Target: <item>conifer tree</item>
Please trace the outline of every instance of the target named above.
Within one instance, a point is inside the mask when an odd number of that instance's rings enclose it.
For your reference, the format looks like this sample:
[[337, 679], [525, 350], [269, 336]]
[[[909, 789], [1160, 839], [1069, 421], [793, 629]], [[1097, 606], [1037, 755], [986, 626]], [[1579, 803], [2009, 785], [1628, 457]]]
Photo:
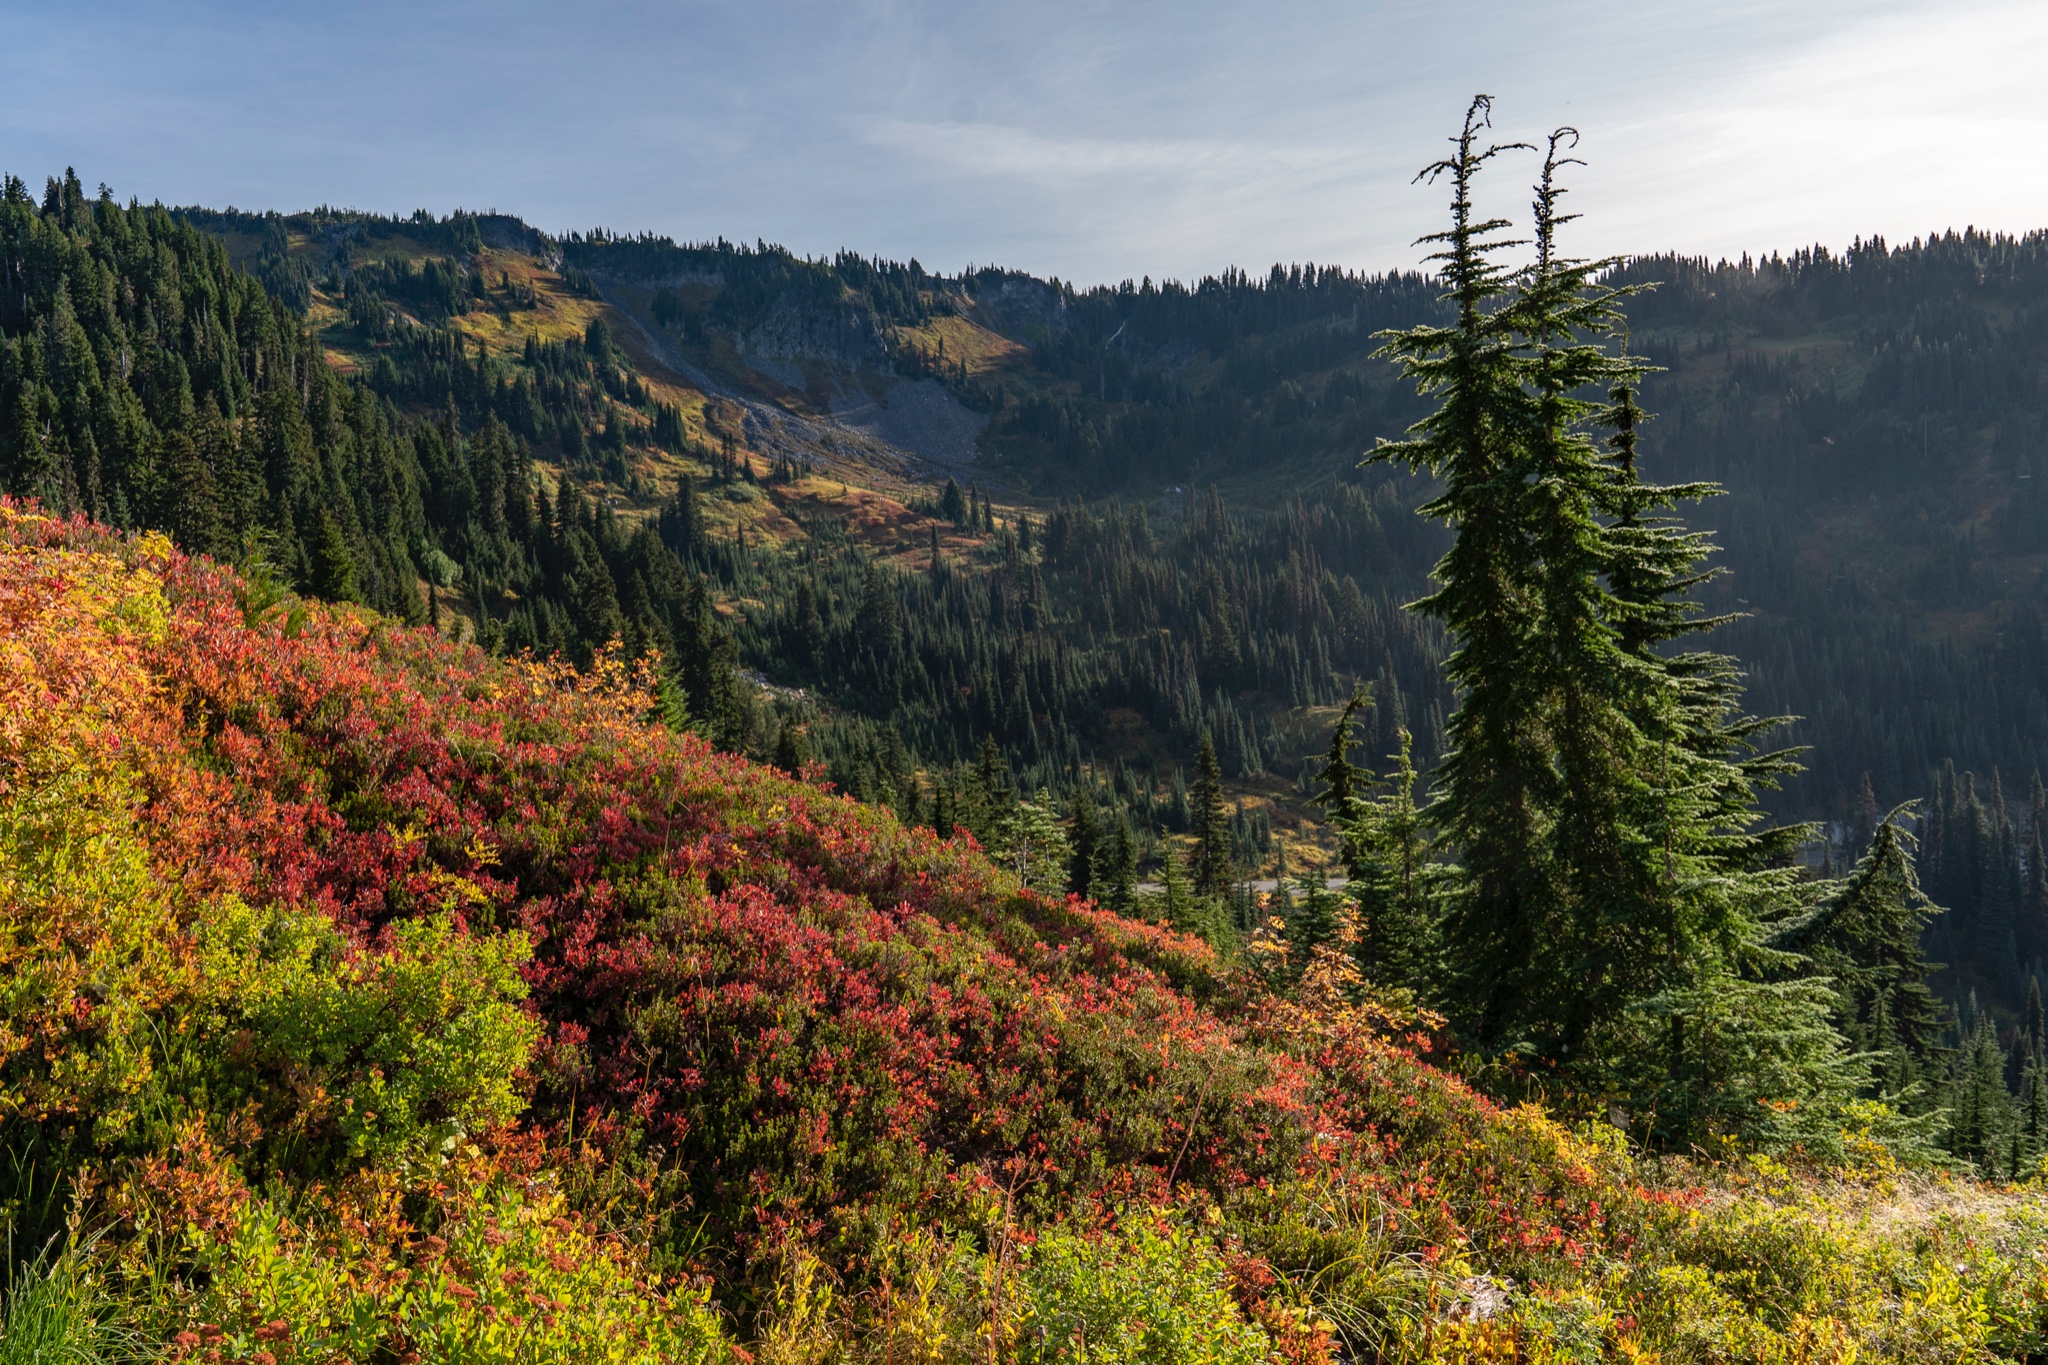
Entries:
[[[595, 652], [623, 635], [626, 622], [621, 610], [614, 580], [594, 542], [587, 536], [579, 534], [571, 539], [576, 558], [569, 579], [569, 603], [580, 646], [580, 663], [587, 663]], [[693, 688], [693, 694], [703, 696], [703, 692]]]
[[1892, 1021], [1886, 996], [1879, 992], [1871, 1002], [1869, 1014], [1859, 1031], [1863, 1036], [1876, 1041], [1876, 1045], [1864, 1049], [1873, 1055], [1872, 1076], [1879, 1094], [1918, 1108], [1924, 1096], [1924, 1070], [1919, 1061], [1902, 1043]]
[[[1785, 765], [1781, 755], [1744, 756], [1743, 748], [1769, 722], [1734, 716], [1739, 677], [1732, 660], [1693, 649], [1669, 659], [1656, 648], [1710, 627], [1687, 591], [1703, 579], [1707, 539], [1678, 527], [1669, 509], [1717, 491], [1706, 485], [1657, 486], [1644, 483], [1636, 470], [1635, 441], [1642, 418], [1632, 395], [1642, 363], [1587, 339], [1597, 328], [1620, 329], [1619, 292], [1595, 282], [1615, 261], [1576, 261], [1558, 253], [1555, 234], [1572, 216], [1560, 213], [1557, 177], [1578, 134], [1567, 127], [1552, 135], [1534, 205], [1537, 257], [1511, 310], [1530, 345], [1537, 415], [1530, 480], [1540, 508], [1536, 554], [1542, 564], [1536, 664], [1554, 728], [1561, 796], [1551, 845], [1575, 974], [1561, 1005], [1564, 1048], [1577, 1047], [1593, 1027], [1668, 989], [1691, 990], [1736, 973], [1798, 969], [1764, 944], [1763, 924], [1798, 908], [1791, 869], [1764, 870], [1807, 834], [1804, 827], [1754, 833], [1756, 786]], [[1606, 410], [1574, 394], [1603, 380], [1611, 386]], [[1683, 1048], [1683, 1014], [1672, 1014], [1673, 1047]], [[1604, 451], [1586, 424], [1610, 431]]]
[[[2037, 953], [2048, 947], [2048, 843], [2044, 843], [2044, 820], [2037, 816], [2030, 821], [2024, 887], [2021, 898], [2020, 921], [2023, 928], [2021, 940], [2028, 948]], [[2039, 776], [2034, 780], [2038, 791]]]
[[1369, 980], [1432, 998], [1442, 969], [1435, 891], [1437, 872], [1428, 863], [1427, 837], [1414, 793], [1418, 775], [1412, 761], [1412, 736], [1404, 727], [1397, 732], [1398, 747], [1386, 794], [1367, 803], [1345, 835], [1351, 863], [1351, 892], [1359, 907], [1363, 921], [1356, 950], [1359, 968]]
[[709, 586], [701, 577], [690, 583], [675, 622], [673, 648], [666, 664], [681, 695], [687, 698], [693, 729], [721, 747], [735, 750], [745, 743], [746, 718], [737, 675], [737, 647], [714, 613]]
[[[1444, 924], [1453, 1017], [1471, 1039], [1489, 1048], [1529, 1048], [1568, 1065], [1592, 1065], [1603, 1047], [1629, 1059], [1619, 1084], [1654, 1091], [1680, 1073], [1712, 1086], [1711, 1064], [1749, 1065], [1730, 1050], [1688, 1053], [1687, 1019], [1696, 1013], [1724, 1038], [1747, 1009], [1813, 1072], [1784, 1071], [1784, 1086], [1839, 1092], [1823, 995], [1807, 989], [1758, 991], [1741, 977], [1796, 970], [1797, 960], [1765, 942], [1765, 924], [1797, 909], [1794, 872], [1758, 856], [1798, 836], [1753, 830], [1755, 789], [1778, 756], [1751, 759], [1741, 752], [1761, 724], [1734, 715], [1737, 678], [1720, 661], [1672, 663], [1659, 647], [1707, 624], [1685, 594], [1699, 579], [1705, 541], [1670, 524], [1669, 508], [1708, 489], [1644, 485], [1634, 469], [1636, 360], [1610, 354], [1597, 338], [1619, 327], [1621, 293], [1598, 282], [1612, 261], [1576, 261], [1558, 252], [1560, 172], [1576, 134], [1554, 134], [1535, 196], [1535, 263], [1514, 276], [1496, 263], [1504, 221], [1476, 219], [1473, 178], [1504, 146], [1480, 146], [1491, 104], [1475, 99], [1452, 156], [1424, 173], [1452, 180], [1452, 227], [1433, 236], [1453, 322], [1388, 333], [1384, 349], [1439, 405], [1403, 442], [1382, 444], [1371, 456], [1440, 475], [1444, 491], [1423, 509], [1451, 524], [1456, 539], [1436, 570], [1437, 591], [1414, 606], [1446, 624], [1454, 646], [1446, 668], [1459, 695], [1428, 816], [1459, 866], [1449, 883]], [[1615, 1030], [1648, 1028], [1654, 1016], [1666, 1031], [1661, 1062]], [[1616, 391], [1604, 409], [1580, 395], [1603, 384]]]
[[1097, 870], [1097, 876], [1102, 886], [1102, 903], [1117, 914], [1129, 916], [1136, 910], [1137, 884], [1137, 848], [1128, 820], [1120, 817], [1112, 828]]
[[2015, 1126], [2014, 1108], [2004, 1080], [2005, 1060], [1989, 1016], [1979, 1015], [1959, 1055], [1950, 1114], [1949, 1151], [1959, 1159], [1972, 1163], [1984, 1174], [1991, 1174], [2008, 1159], [2010, 1134]]
[[331, 601], [350, 601], [356, 597], [356, 566], [339, 523], [332, 513], [322, 507], [314, 523], [314, 535], [306, 548], [309, 562], [309, 589], [313, 594]]
[[1351, 733], [1360, 709], [1371, 704], [1370, 690], [1360, 688], [1340, 716], [1318, 777], [1325, 786], [1315, 799], [1329, 815], [1342, 840], [1350, 893], [1358, 905], [1362, 922], [1355, 951], [1361, 972], [1369, 981], [1425, 994], [1433, 992], [1440, 970], [1427, 833], [1413, 794], [1418, 776], [1412, 762], [1412, 736], [1404, 726], [1396, 730], [1399, 747], [1386, 795], [1372, 797], [1373, 774], [1350, 760]]
[[1162, 846], [1162, 918], [1167, 925], [1183, 932], [1195, 932], [1197, 921], [1193, 896], [1189, 888], [1186, 868], [1179, 851], [1169, 843]]
[[1205, 730], [1197, 755], [1196, 780], [1189, 793], [1193, 829], [1196, 839], [1192, 860], [1193, 883], [1195, 894], [1211, 897], [1221, 894], [1230, 879], [1232, 851], [1228, 815], [1224, 807], [1221, 769], [1212, 739]]
[[1070, 852], [1067, 888], [1071, 894], [1089, 898], [1096, 895], [1097, 866], [1104, 853], [1100, 822], [1093, 799], [1084, 791], [1078, 795], [1072, 805], [1068, 840]]
[[[2038, 1055], [2023, 1078], [2020, 1096], [2019, 1129], [2025, 1156], [2029, 1163], [2037, 1163], [2048, 1150], [2048, 1080]], [[2023, 1168], [2015, 1174], [2024, 1174]]]
[[1296, 979], [1312, 959], [1315, 949], [1336, 939], [1340, 928], [1340, 900], [1329, 888], [1325, 874], [1305, 869], [1296, 879], [1299, 897], [1287, 919], [1288, 963], [1290, 975]]
[[[1807, 954], [1815, 970], [1831, 979], [1838, 998], [1836, 1026], [1859, 1050], [1901, 1056], [1912, 1074], [1937, 1058], [1944, 1014], [1925, 982], [1938, 965], [1927, 962], [1920, 946], [1925, 926], [1940, 910], [1922, 892], [1914, 865], [1912, 836], [1901, 827], [1902, 807], [1879, 821], [1868, 849], [1836, 891], [1807, 924], [1785, 938], [1786, 944]], [[1901, 1074], [1895, 1062], [1890, 1080]]]
[[1341, 832], [1357, 820], [1373, 775], [1348, 757], [1353, 744], [1353, 731], [1359, 712], [1373, 704], [1369, 686], [1357, 687], [1339, 717], [1321, 767], [1314, 776], [1323, 786], [1314, 799]]
[[991, 825], [990, 853], [1008, 865], [1021, 882], [1041, 892], [1055, 895], [1064, 885], [1069, 874], [1071, 854], [1066, 835], [1057, 820], [1049, 794], [1041, 788], [1032, 799], [1011, 803]]
[[1009, 782], [1009, 764], [992, 736], [984, 736], [957, 802], [956, 818], [987, 844], [1014, 803], [1014, 795]]
[[693, 480], [689, 474], [680, 476], [676, 493], [662, 507], [657, 517], [657, 530], [662, 542], [685, 564], [695, 563], [701, 555], [703, 547], [703, 521]]
[[1369, 459], [1405, 464], [1443, 478], [1443, 491], [1421, 510], [1452, 525], [1456, 539], [1436, 568], [1437, 590], [1413, 606], [1445, 623], [1454, 641], [1444, 668], [1461, 701], [1445, 728], [1449, 749], [1435, 776], [1434, 825], [1463, 861], [1447, 916], [1447, 938], [1459, 966], [1459, 1024], [1479, 1042], [1507, 1045], [1540, 1016], [1530, 990], [1530, 964], [1543, 961], [1547, 866], [1542, 808], [1553, 779], [1526, 668], [1535, 588], [1525, 547], [1530, 535], [1523, 452], [1530, 415], [1525, 386], [1527, 366], [1504, 301], [1513, 280], [1492, 255], [1517, 243], [1501, 235], [1508, 222], [1478, 217], [1473, 196], [1476, 177], [1488, 160], [1524, 144], [1482, 144], [1490, 122], [1491, 99], [1480, 95], [1469, 107], [1454, 156], [1427, 167], [1420, 178], [1451, 178], [1451, 227], [1428, 237], [1454, 317], [1449, 326], [1421, 325], [1390, 335], [1382, 351], [1439, 404], [1401, 443], [1381, 443]]
[[799, 666], [814, 669], [823, 666], [826, 646], [826, 631], [819, 608], [817, 594], [810, 580], [805, 577], [797, 586], [787, 641], [789, 651]]
[[774, 766], [792, 776], [797, 776], [810, 758], [804, 728], [794, 717], [784, 717], [779, 727], [773, 759]]
[[1859, 855], [1866, 849], [1875, 832], [1881, 815], [1870, 774], [1866, 769], [1861, 775], [1853, 809], [1853, 821], [1851, 836], [1855, 852]]
[[[659, 720], [664, 727], [678, 734], [689, 732], [691, 722], [687, 693], [669, 659], [664, 658], [657, 676], [656, 697]], [[433, 599], [434, 625], [439, 628], [438, 597]]]
[[171, 433], [165, 444], [163, 469], [166, 486], [162, 522], [180, 544], [193, 552], [221, 555], [226, 546], [219, 495], [212, 473], [191, 438], [181, 431]]

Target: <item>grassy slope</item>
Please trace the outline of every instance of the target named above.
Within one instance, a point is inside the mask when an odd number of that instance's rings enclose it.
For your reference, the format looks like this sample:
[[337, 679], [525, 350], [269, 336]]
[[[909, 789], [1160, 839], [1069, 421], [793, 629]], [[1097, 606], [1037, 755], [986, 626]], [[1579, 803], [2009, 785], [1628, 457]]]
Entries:
[[[1269, 1001], [1193, 941], [1021, 891], [973, 851], [644, 723], [651, 700], [621, 668], [585, 676], [486, 656], [361, 613], [280, 604], [166, 545], [0, 508], [0, 902], [12, 955], [0, 1073], [11, 1148], [93, 1173], [80, 1214], [106, 1230], [88, 1270], [143, 1333], [234, 1358], [359, 1359], [372, 1347], [439, 1358], [514, 1359], [503, 1325], [529, 1279], [561, 1330], [629, 1340], [674, 1359], [717, 1357], [732, 1331], [785, 1360], [896, 1352], [915, 1317], [935, 1359], [1033, 1354], [1068, 1329], [1209, 1322], [1146, 1360], [1325, 1358], [1333, 1344], [1397, 1359], [1960, 1359], [2041, 1349], [2048, 1257], [2036, 1194], [1902, 1178], [1875, 1159], [1856, 1181], [1800, 1177], [1767, 1163], [1657, 1172], [1530, 1109], [1498, 1109], [1379, 1029], [1370, 1012]], [[334, 928], [338, 986], [283, 996], [219, 928], [254, 916]], [[262, 1062], [279, 1020], [250, 1001], [352, 999], [382, 1000], [358, 1037], [339, 1006], [285, 1022], [313, 1038]], [[492, 948], [521, 965], [517, 986], [469, 987]], [[476, 1083], [495, 1068], [511, 1083], [502, 1109]], [[440, 1075], [412, 1093], [402, 1129], [395, 1085]]]

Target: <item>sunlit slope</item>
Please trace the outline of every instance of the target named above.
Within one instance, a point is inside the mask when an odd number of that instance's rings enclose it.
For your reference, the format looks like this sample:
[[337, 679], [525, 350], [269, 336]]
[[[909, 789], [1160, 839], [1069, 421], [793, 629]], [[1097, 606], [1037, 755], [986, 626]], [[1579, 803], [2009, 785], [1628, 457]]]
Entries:
[[[504, 1286], [474, 1278], [487, 1245], [567, 1277], [586, 1225], [610, 1227], [605, 1278], [546, 1282], [560, 1320], [717, 1357], [731, 1333], [856, 1339], [895, 1330], [862, 1293], [912, 1226], [965, 1239], [936, 1263], [964, 1342], [991, 1321], [1007, 1334], [1067, 1301], [1021, 1245], [1125, 1248], [1071, 1253], [1112, 1277], [1127, 1257], [1158, 1257], [1172, 1312], [1207, 1314], [1254, 1358], [1474, 1358], [1838, 1359], [2037, 1350], [2044, 1292], [2034, 1195], [1902, 1183], [1879, 1163], [1851, 1187], [1796, 1177], [1766, 1164], [1673, 1187], [1634, 1167], [1613, 1142], [1482, 1100], [1334, 994], [1280, 1006], [1195, 942], [1021, 890], [972, 850], [649, 724], [652, 699], [629, 671], [508, 663], [366, 614], [285, 600], [168, 546], [5, 508], [0, 528], [0, 781], [0, 898], [15, 945], [0, 1078], [10, 1142], [56, 1143], [116, 1198], [103, 1252], [116, 1290], [151, 1272], [132, 1237], [166, 1219], [214, 1229], [149, 1253], [207, 1273], [132, 1310], [153, 1330], [297, 1345], [303, 1359], [487, 1332]], [[378, 1186], [402, 1193], [450, 1142], [469, 1154], [406, 1214], [348, 1214]], [[852, 1295], [839, 1315], [814, 1313], [783, 1275], [828, 1266]], [[689, 1293], [629, 1311], [621, 1285], [699, 1275], [726, 1326]], [[449, 1283], [438, 1319], [404, 1285]], [[1222, 1306], [1192, 1296], [1204, 1265], [1222, 1277]], [[292, 1000], [332, 999], [340, 1014], [278, 1014]], [[991, 1277], [1018, 1276], [1007, 1310], [989, 1299]], [[334, 970], [333, 996], [303, 992]]]

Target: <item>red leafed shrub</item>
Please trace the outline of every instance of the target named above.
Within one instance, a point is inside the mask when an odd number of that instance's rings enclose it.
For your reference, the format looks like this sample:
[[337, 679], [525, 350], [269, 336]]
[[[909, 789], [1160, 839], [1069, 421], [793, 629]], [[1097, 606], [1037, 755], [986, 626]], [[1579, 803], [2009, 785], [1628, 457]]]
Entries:
[[[503, 659], [351, 609], [259, 607], [232, 572], [159, 546], [142, 571], [161, 585], [162, 621], [92, 639], [130, 670], [118, 734], [143, 737], [137, 813], [156, 872], [188, 908], [224, 898], [324, 916], [364, 952], [390, 952], [397, 926], [432, 917], [458, 934], [523, 934], [525, 1005], [540, 1025], [524, 1124], [560, 1149], [583, 1148], [635, 1178], [674, 1253], [724, 1275], [771, 1260], [795, 1238], [848, 1267], [902, 1218], [969, 1225], [994, 1197], [1029, 1218], [1196, 1197], [1250, 1218], [1238, 1284], [1257, 1285], [1257, 1225], [1274, 1227], [1272, 1246], [1313, 1259], [1314, 1238], [1277, 1212], [1278, 1190], [1306, 1185], [1350, 1205], [1390, 1198], [1421, 1237], [1551, 1256], [1602, 1233], [1592, 1194], [1549, 1175], [1532, 1203], [1519, 1173], [1565, 1137], [1499, 1116], [1464, 1087], [1371, 1033], [1288, 1037], [1197, 942], [1023, 889], [971, 849], [655, 726], [647, 675], [613, 657], [580, 674], [555, 663]], [[78, 521], [60, 522], [0, 506], [0, 605], [99, 553], [134, 559], [133, 542]], [[1435, 1153], [1439, 1174], [1410, 1178]]]

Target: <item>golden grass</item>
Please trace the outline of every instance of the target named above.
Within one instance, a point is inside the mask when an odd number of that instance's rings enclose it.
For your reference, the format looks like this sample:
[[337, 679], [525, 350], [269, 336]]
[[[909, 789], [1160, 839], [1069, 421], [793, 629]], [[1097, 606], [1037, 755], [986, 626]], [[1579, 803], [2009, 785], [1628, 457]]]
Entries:
[[[454, 326], [473, 342], [480, 339], [493, 354], [522, 354], [529, 333], [544, 342], [556, 342], [583, 335], [591, 320], [614, 311], [600, 301], [588, 299], [569, 290], [559, 275], [525, 253], [488, 248], [476, 258], [487, 286], [496, 291], [502, 273], [515, 287], [532, 288], [538, 297], [538, 307], [501, 310], [488, 304], [456, 319]], [[618, 332], [621, 320], [614, 316], [606, 318]]]
[[943, 343], [943, 358], [950, 365], [965, 364], [969, 377], [1004, 370], [1022, 369], [1029, 364], [1030, 352], [1028, 348], [984, 327], [965, 316], [954, 315], [936, 318], [913, 328], [901, 327], [892, 329], [892, 340], [899, 345], [914, 345], [936, 356]]

